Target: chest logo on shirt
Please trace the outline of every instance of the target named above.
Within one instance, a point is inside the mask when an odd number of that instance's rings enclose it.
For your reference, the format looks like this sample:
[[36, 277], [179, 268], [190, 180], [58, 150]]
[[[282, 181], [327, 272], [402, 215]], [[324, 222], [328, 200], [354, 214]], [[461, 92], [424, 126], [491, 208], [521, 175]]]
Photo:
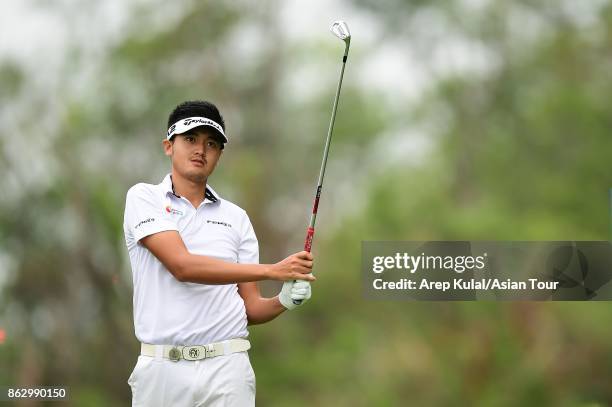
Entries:
[[169, 205], [168, 204], [165, 208], [166, 212], [170, 213], [170, 214], [182, 216], [184, 213], [181, 211], [173, 208]]
[[213, 220], [206, 220], [206, 223], [209, 224], [215, 224], [220, 225], [231, 228], [233, 226], [230, 224], [225, 222]]

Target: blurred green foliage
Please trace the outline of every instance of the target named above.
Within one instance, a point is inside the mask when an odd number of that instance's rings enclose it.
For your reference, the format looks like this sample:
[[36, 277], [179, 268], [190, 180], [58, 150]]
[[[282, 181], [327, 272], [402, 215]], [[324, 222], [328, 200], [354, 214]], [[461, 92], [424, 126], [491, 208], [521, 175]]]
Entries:
[[[608, 190], [612, 184], [607, 156], [612, 147], [609, 96], [612, 92], [612, 3], [602, 0], [586, 6], [566, 1], [465, 2], [385, 1], [355, 0], [352, 5], [383, 30], [378, 41], [392, 43], [398, 55], [418, 61], [428, 83], [414, 101], [390, 96], [361, 84], [358, 74], [375, 50], [361, 46], [359, 36], [370, 27], [352, 26], [354, 39], [342, 95], [314, 247], [318, 279], [312, 300], [302, 309], [250, 330], [254, 346], [250, 354], [256, 373], [259, 406], [527, 405], [588, 406], [612, 404], [612, 330], [607, 323], [612, 316], [608, 303], [449, 303], [373, 302], [362, 299], [359, 273], [361, 240], [553, 240], [608, 239]], [[183, 99], [203, 98], [215, 101], [224, 113], [231, 141], [211, 182], [215, 189], [247, 210], [259, 237], [262, 263], [276, 261], [301, 246], [335, 86], [340, 48], [333, 40], [296, 45], [284, 36], [276, 3], [242, 4], [197, 2], [160, 27], [152, 4], [132, 7], [128, 30], [97, 59], [77, 50], [68, 53], [54, 92], [37, 94], [33, 75], [9, 60], [0, 64], [1, 146], [0, 257], [5, 284], [0, 286], [0, 327], [6, 330], [6, 342], [0, 345], [0, 383], [24, 386], [62, 384], [70, 386], [73, 406], [129, 405], [130, 391], [126, 381], [139, 353], [132, 326], [131, 278], [121, 229], [125, 191], [136, 182], [158, 183], [169, 167], [160, 147], [168, 112]], [[295, 77], [303, 68], [318, 75], [305, 96], [296, 91]], [[461, 43], [470, 65], [457, 67], [447, 43]], [[264, 291], [272, 296], [279, 287], [264, 283]], [[43, 117], [38, 123], [29, 120], [35, 111]], [[424, 148], [402, 150], [409, 144]]]

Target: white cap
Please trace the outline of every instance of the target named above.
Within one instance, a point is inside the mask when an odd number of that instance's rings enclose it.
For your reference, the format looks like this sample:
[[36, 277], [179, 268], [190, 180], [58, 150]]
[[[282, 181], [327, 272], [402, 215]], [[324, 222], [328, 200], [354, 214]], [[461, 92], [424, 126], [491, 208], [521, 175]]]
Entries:
[[182, 119], [173, 124], [168, 130], [167, 135], [167, 139], [169, 140], [176, 134], [181, 134], [187, 132], [187, 131], [200, 126], [208, 126], [214, 128], [221, 136], [225, 143], [229, 141], [227, 137], [224, 132], [223, 128], [216, 122], [210, 119], [203, 117], [191, 117], [189, 118]]

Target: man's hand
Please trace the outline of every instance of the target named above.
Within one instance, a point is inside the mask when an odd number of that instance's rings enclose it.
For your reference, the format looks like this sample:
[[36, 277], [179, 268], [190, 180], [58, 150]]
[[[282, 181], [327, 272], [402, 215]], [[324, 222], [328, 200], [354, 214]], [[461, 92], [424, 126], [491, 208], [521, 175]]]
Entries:
[[313, 257], [310, 252], [302, 251], [291, 255], [283, 260], [271, 266], [267, 277], [272, 280], [288, 281], [299, 280], [314, 281], [317, 279], [311, 274], [313, 265]]
[[[286, 281], [283, 286], [279, 295], [279, 301], [286, 309], [290, 310], [300, 305], [303, 305], [311, 296], [311, 287], [309, 281]], [[301, 300], [301, 303], [297, 306], [293, 301], [296, 300]]]

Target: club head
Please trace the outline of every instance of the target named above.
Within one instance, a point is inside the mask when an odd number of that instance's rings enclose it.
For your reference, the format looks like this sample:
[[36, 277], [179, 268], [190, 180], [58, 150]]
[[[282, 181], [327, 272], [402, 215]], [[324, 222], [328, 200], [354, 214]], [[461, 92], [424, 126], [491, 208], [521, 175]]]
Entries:
[[347, 43], [351, 42], [350, 41], [351, 35], [349, 29], [349, 28], [346, 22], [339, 20], [340, 21], [335, 21], [332, 25], [330, 29], [333, 34]]

